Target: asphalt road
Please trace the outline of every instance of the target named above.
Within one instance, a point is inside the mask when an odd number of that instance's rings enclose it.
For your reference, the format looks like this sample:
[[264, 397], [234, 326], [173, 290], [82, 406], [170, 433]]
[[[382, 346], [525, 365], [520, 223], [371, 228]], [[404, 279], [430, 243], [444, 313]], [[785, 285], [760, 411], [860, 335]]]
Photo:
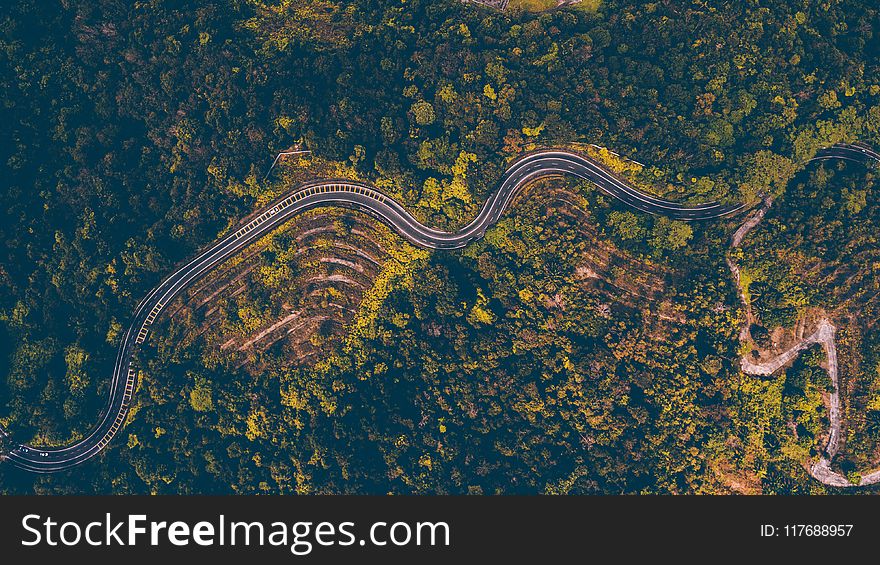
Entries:
[[[96, 427], [81, 440], [62, 448], [47, 448], [19, 445], [8, 454], [7, 460], [20, 469], [41, 473], [61, 471], [82, 463], [100, 452], [114, 437], [124, 424], [136, 385], [137, 373], [132, 364], [135, 351], [145, 340], [152, 324], [165, 308], [182, 290], [262, 236], [303, 211], [323, 206], [341, 206], [359, 210], [379, 219], [416, 246], [437, 250], [459, 249], [482, 237], [487, 229], [498, 221], [520, 188], [538, 178], [553, 175], [570, 175], [591, 181], [603, 191], [636, 210], [684, 221], [708, 220], [734, 213], [744, 208], [745, 204], [710, 203], [694, 206], [687, 206], [648, 195], [633, 188], [584, 155], [563, 150], [549, 149], [528, 154], [511, 165], [503, 176], [498, 188], [487, 200], [480, 212], [468, 225], [453, 233], [435, 230], [420, 223], [398, 203], [369, 185], [343, 180], [323, 180], [299, 186], [262, 210], [257, 217], [222, 238], [168, 276], [144, 298], [135, 310], [131, 324], [123, 336], [113, 371], [108, 402]], [[816, 159], [844, 159], [862, 161], [880, 157], [868, 148], [855, 145], [838, 145], [820, 152]]]

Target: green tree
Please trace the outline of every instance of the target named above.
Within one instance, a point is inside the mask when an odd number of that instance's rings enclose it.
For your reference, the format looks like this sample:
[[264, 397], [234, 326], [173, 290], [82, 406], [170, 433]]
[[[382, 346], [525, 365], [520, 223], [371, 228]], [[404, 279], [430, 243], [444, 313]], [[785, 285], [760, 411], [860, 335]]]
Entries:
[[645, 239], [648, 233], [647, 229], [643, 224], [643, 218], [629, 211], [614, 211], [609, 214], [608, 220], [612, 227], [614, 234], [621, 239], [626, 241], [641, 240]]
[[656, 256], [661, 254], [666, 251], [674, 251], [686, 246], [693, 235], [693, 231], [690, 225], [684, 222], [672, 220], [665, 217], [659, 217], [656, 220], [652, 230], [650, 242]]
[[199, 376], [195, 378], [195, 384], [190, 393], [189, 398], [189, 402], [192, 408], [198, 412], [206, 412], [213, 409], [213, 393], [211, 383], [203, 377]]
[[745, 201], [752, 202], [761, 196], [777, 196], [783, 192], [797, 170], [796, 165], [791, 159], [767, 150], [762, 150], [746, 158], [743, 176], [744, 180], [740, 186], [740, 193]]
[[420, 125], [429, 125], [433, 123], [435, 119], [435, 115], [433, 107], [430, 103], [424, 100], [420, 100], [411, 105], [411, 110], [417, 124]]

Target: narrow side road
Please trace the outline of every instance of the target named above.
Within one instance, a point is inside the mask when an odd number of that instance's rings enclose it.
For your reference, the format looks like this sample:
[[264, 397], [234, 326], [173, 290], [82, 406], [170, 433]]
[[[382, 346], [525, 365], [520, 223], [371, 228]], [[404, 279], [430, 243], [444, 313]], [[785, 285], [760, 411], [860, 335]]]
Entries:
[[[828, 396], [829, 433], [824, 453], [810, 468], [811, 476], [826, 485], [837, 487], [850, 487], [871, 485], [880, 482], [880, 469], [861, 475], [858, 483], [854, 483], [831, 468], [831, 461], [838, 454], [841, 426], [838, 360], [835, 339], [836, 327], [827, 319], [821, 319], [814, 333], [772, 359], [759, 363], [754, 362], [745, 355], [740, 361], [741, 369], [746, 374], [757, 376], [771, 376], [797, 358], [801, 352], [815, 344], [821, 344], [826, 354], [827, 370], [834, 389]], [[820, 152], [812, 161], [840, 159], [863, 163], [880, 162], [880, 154], [863, 145], [841, 144]], [[772, 204], [768, 199], [762, 208], [750, 216], [734, 234], [731, 241], [731, 250], [740, 247], [745, 236], [759, 224]], [[749, 330], [752, 320], [750, 305], [740, 289], [739, 295], [745, 309], [746, 319], [740, 333], [740, 341], [751, 342]], [[737, 287], [741, 287], [740, 270], [728, 253], [727, 262]]]

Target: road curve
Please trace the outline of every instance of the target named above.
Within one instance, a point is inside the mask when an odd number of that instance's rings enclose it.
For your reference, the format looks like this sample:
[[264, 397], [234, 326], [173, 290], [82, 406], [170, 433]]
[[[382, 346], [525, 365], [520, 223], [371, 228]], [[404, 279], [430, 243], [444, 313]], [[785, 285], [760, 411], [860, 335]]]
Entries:
[[[839, 451], [841, 432], [840, 394], [837, 353], [835, 338], [836, 327], [827, 319], [822, 318], [814, 333], [772, 359], [757, 364], [747, 356], [743, 356], [740, 361], [741, 369], [746, 375], [771, 376], [788, 364], [807, 348], [817, 343], [821, 344], [826, 354], [827, 370], [833, 389], [828, 398], [829, 431], [826, 446], [818, 461], [810, 465], [809, 471], [812, 477], [829, 486], [840, 487], [854, 487], [880, 484], [880, 468], [861, 475], [858, 483], [853, 483], [846, 477], [832, 469], [831, 462]], [[811, 161], [838, 159], [860, 162], [867, 165], [880, 163], [880, 154], [863, 144], [839, 144], [818, 153]], [[766, 199], [763, 207], [750, 217], [734, 234], [731, 241], [731, 249], [738, 248], [747, 234], [762, 220], [772, 203], [771, 199]], [[749, 329], [751, 324], [750, 304], [741, 291], [740, 298], [746, 311], [746, 318], [740, 332], [740, 341], [751, 340]], [[737, 287], [740, 286], [740, 270], [728, 254], [727, 261]]]
[[[561, 149], [545, 149], [528, 154], [514, 162], [503, 175], [497, 189], [491, 194], [478, 214], [471, 222], [456, 232], [439, 231], [423, 225], [394, 200], [368, 184], [338, 179], [323, 180], [299, 185], [265, 208], [253, 219], [219, 240], [168, 276], [141, 301], [134, 312], [131, 324], [123, 335], [114, 366], [108, 402], [93, 430], [81, 440], [62, 448], [47, 448], [19, 445], [10, 451], [6, 459], [17, 468], [39, 473], [57, 472], [84, 462], [104, 449], [124, 424], [136, 385], [137, 373], [132, 363], [136, 350], [145, 340], [152, 324], [170, 302], [191, 284], [259, 238], [298, 214], [321, 206], [342, 206], [362, 211], [382, 221], [415, 246], [435, 250], [459, 249], [482, 237], [487, 229], [498, 221], [518, 191], [532, 180], [552, 175], [569, 175], [591, 181], [603, 191], [636, 210], [684, 221], [708, 220], [734, 213], [744, 208], [746, 204], [722, 204], [714, 202], [695, 206], [688, 206], [651, 196], [632, 187], [583, 154]], [[817, 158], [840, 159], [864, 159], [866, 147], [837, 145], [821, 152]]]

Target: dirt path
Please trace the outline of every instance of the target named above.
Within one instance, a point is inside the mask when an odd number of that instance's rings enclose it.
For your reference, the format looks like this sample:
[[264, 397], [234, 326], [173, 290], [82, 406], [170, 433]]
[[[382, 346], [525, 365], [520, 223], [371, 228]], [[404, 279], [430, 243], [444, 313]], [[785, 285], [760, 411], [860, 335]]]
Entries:
[[[831, 469], [831, 461], [838, 454], [841, 429], [838, 364], [835, 336], [836, 328], [828, 319], [822, 318], [819, 323], [815, 332], [774, 358], [758, 363], [754, 362], [747, 355], [741, 358], [741, 369], [746, 374], [758, 376], [771, 376], [797, 358], [801, 352], [818, 343], [822, 345], [826, 353], [827, 369], [834, 390], [828, 395], [829, 432], [824, 454], [810, 468], [811, 476], [826, 485], [838, 487], [850, 487], [872, 485], [880, 482], [880, 470], [873, 471], [862, 476], [857, 484], [852, 483], [846, 477]], [[747, 234], [760, 223], [772, 203], [769, 198], [760, 209], [746, 220], [734, 234], [731, 241], [731, 250], [738, 248]], [[747, 340], [751, 341], [749, 329], [753, 320], [750, 306], [740, 287], [739, 294], [746, 313], [745, 324], [740, 333], [741, 341]], [[727, 262], [737, 287], [741, 286], [739, 269], [728, 253]]]
[[781, 368], [797, 358], [800, 352], [817, 343], [822, 343], [828, 351], [828, 345], [834, 348], [834, 333], [836, 328], [826, 319], [822, 319], [816, 331], [811, 335], [803, 339], [789, 349], [773, 358], [757, 364], [746, 357], [741, 358], [741, 368], [746, 374], [768, 376], [773, 374]]
[[[760, 363], [754, 363], [747, 357], [741, 358], [741, 368], [745, 374], [760, 376], [768, 376], [775, 373], [798, 357], [800, 353], [816, 343], [821, 344], [825, 350], [827, 362], [827, 370], [834, 389], [829, 395], [829, 419], [830, 425], [825, 453], [819, 461], [811, 466], [811, 475], [825, 484], [836, 486], [854, 486], [846, 478], [830, 469], [830, 460], [838, 453], [841, 424], [838, 379], [838, 368], [835, 338], [836, 327], [827, 319], [822, 319], [815, 332], [776, 357]], [[880, 472], [878, 472], [875, 480], [880, 480]]]
[[[731, 272], [736, 286], [738, 290], [738, 294], [745, 313], [745, 320], [740, 332], [740, 341], [752, 341], [750, 331], [753, 320], [751, 305], [742, 288], [740, 270], [728, 252], [726, 259], [727, 264]], [[739, 248], [746, 235], [760, 223], [772, 205], [772, 199], [768, 197], [764, 201], [763, 205], [755, 212], [750, 215], [747, 219], [736, 231], [733, 235], [731, 241], [731, 250]]]

